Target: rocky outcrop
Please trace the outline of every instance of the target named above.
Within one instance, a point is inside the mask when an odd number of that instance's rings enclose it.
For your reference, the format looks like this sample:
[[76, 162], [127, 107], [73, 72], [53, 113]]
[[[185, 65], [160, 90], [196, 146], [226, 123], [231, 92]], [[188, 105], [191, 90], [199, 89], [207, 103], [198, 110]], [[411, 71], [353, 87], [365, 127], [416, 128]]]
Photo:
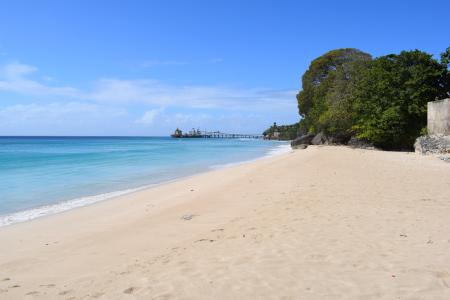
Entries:
[[[303, 145], [307, 145], [311, 144], [312, 139], [316, 136], [313, 134], [305, 134], [307, 135], [303, 135], [297, 138], [292, 141], [291, 142], [291, 147], [294, 148], [299, 148], [298, 146]], [[300, 148], [302, 149], [304, 149], [305, 148]]]
[[292, 146], [291, 145], [292, 149], [305, 149], [309, 146], [306, 144], [301, 144]]
[[321, 132], [320, 132], [312, 139], [311, 144], [316, 145], [325, 145], [332, 144], [332, 138], [328, 137], [325, 133]]
[[349, 142], [349, 137], [347, 136], [332, 136], [328, 135], [323, 132], [319, 132], [314, 138], [311, 143], [311, 144], [316, 145], [345, 145]]
[[290, 142], [293, 149], [305, 149], [307, 145], [347, 145], [347, 144], [356, 148], [374, 149], [373, 145], [361, 140], [354, 138], [349, 139], [348, 137], [336, 137], [327, 135], [323, 132], [319, 132], [318, 134], [309, 134], [303, 135]]
[[375, 149], [374, 145], [365, 140], [356, 138], [357, 137], [351, 137], [349, 141], [348, 140], [347, 145], [353, 148], [355, 148], [371, 150]]
[[421, 136], [416, 139], [414, 146], [415, 152], [423, 154], [441, 154], [450, 155], [450, 135], [428, 135], [426, 136]]
[[[297, 138], [291, 142], [291, 144], [292, 148], [297, 149], [301, 147], [298, 146], [303, 145], [324, 145], [341, 144], [345, 144], [349, 140], [342, 139], [338, 139], [338, 138], [326, 135], [324, 132], [320, 132], [317, 134], [309, 134], [303, 135]], [[302, 149], [307, 148], [302, 146], [301, 150]]]

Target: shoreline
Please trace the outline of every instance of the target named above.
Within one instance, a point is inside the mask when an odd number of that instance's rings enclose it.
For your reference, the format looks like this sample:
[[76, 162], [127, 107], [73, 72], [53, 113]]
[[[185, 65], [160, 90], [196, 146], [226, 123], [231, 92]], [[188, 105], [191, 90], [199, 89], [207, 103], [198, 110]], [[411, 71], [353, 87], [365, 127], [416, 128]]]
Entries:
[[111, 200], [115, 198], [156, 187], [162, 185], [167, 184], [212, 171], [249, 163], [286, 153], [292, 150], [289, 144], [281, 144], [268, 151], [265, 155], [255, 158], [249, 160], [245, 160], [237, 162], [210, 166], [206, 169], [199, 172], [194, 173], [155, 183], [127, 189], [107, 192], [99, 194], [84, 196], [58, 202], [51, 204], [28, 209], [15, 212], [3, 215], [0, 215], [0, 230], [4, 227], [13, 225], [18, 223], [27, 222], [36, 219], [46, 217], [83, 207], [93, 205], [100, 202]]
[[405, 298], [446, 299], [450, 298], [450, 254], [448, 250], [450, 179], [449, 165], [435, 158], [408, 153], [375, 151], [330, 146], [311, 147], [249, 163], [200, 174], [177, 181], [47, 217], [0, 228], [0, 299], [95, 299], [232, 299], [236, 298], [377, 299]]

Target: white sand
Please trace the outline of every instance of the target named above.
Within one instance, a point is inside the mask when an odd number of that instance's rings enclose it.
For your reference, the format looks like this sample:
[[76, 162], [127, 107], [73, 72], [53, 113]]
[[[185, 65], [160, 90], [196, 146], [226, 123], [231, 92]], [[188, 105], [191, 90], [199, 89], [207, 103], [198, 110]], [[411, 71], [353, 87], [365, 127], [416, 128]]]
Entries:
[[[0, 228], [0, 299], [234, 299], [450, 299], [450, 165], [435, 158], [406, 153], [354, 150], [342, 147], [311, 147], [307, 149], [225, 169], [218, 170], [97, 204], [44, 218]], [[183, 215], [194, 215], [190, 220], [182, 219]]]

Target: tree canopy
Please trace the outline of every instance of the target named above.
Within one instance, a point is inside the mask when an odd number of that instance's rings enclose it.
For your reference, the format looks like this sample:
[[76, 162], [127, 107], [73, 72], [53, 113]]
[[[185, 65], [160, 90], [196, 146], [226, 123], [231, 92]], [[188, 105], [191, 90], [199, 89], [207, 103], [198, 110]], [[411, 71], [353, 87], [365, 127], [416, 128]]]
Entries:
[[379, 147], [389, 149], [411, 148], [415, 140], [426, 127], [427, 102], [448, 97], [450, 93], [450, 47], [442, 53], [440, 62], [427, 53], [418, 50], [408, 51], [379, 57], [373, 60], [370, 55], [357, 49], [349, 48], [333, 50], [313, 60], [302, 78], [302, 89], [297, 95], [299, 113], [302, 118], [299, 124], [299, 134], [323, 132], [338, 141], [344, 142], [352, 136], [364, 139]]
[[339, 49], [328, 52], [312, 61], [308, 69], [304, 74], [302, 78], [302, 90], [297, 95], [299, 112], [303, 119], [300, 125], [300, 130], [304, 133], [316, 133], [323, 131], [330, 135], [341, 136], [349, 136], [352, 123], [352, 117], [349, 113], [349, 97], [352, 93], [353, 86], [361, 70], [371, 59], [370, 55], [357, 49], [349, 48]]
[[440, 63], [427, 53], [417, 50], [412, 51], [403, 51], [398, 55], [392, 54], [376, 58], [362, 73], [355, 87], [353, 94], [356, 106], [356, 118], [354, 127], [359, 138], [364, 138], [383, 148], [410, 148], [423, 129], [426, 128], [427, 118], [427, 102], [444, 98], [448, 95], [449, 88], [448, 73], [445, 62]]

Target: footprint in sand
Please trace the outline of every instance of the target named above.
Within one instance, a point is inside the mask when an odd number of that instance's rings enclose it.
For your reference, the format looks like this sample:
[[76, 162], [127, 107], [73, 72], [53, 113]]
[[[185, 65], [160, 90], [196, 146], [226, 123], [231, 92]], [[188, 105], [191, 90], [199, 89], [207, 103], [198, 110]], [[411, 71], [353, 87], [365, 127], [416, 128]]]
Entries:
[[131, 294], [135, 292], [138, 288], [139, 287], [130, 287], [126, 289], [122, 292], [126, 294]]
[[37, 291], [31, 291], [25, 294], [26, 295], [37, 295], [40, 293]]
[[66, 290], [59, 292], [58, 295], [66, 295], [72, 292], [72, 290]]
[[164, 300], [173, 298], [173, 295], [171, 294], [165, 294], [157, 296], [153, 299], [158, 300]]
[[93, 296], [91, 297], [98, 298], [104, 295], [105, 294], [101, 292], [97, 292], [91, 295]]
[[214, 242], [214, 240], [212, 239], [200, 239], [194, 242], [204, 242], [209, 241], [210, 242]]

